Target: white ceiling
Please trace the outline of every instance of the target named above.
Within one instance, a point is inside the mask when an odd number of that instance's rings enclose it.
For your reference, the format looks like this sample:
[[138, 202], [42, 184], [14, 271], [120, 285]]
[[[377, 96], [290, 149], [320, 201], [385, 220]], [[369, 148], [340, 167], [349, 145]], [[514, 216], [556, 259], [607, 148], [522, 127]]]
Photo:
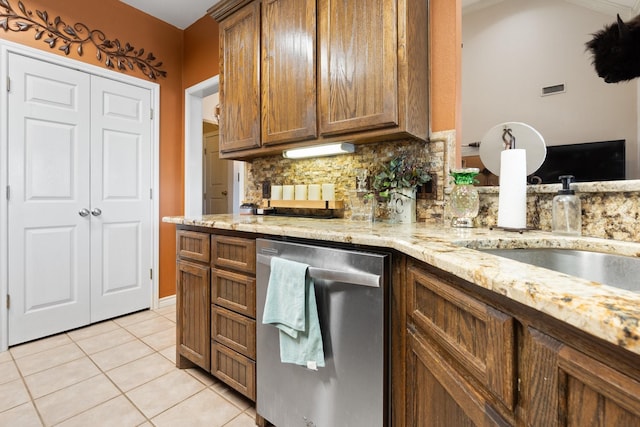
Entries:
[[[626, 20], [640, 13], [640, 0], [564, 0], [608, 15], [614, 16], [618, 13]], [[472, 12], [505, 1], [513, 1], [511, 0], [462, 0], [462, 4], [463, 14]]]
[[222, 0], [183, 0], [179, 1], [173, 0], [120, 0], [120, 1], [170, 24], [180, 29], [186, 28], [205, 15], [207, 10], [212, 6]]
[[[222, 0], [184, 0], [180, 1], [154, 0], [120, 0], [131, 6], [181, 29], [185, 29], [206, 14], [207, 10]], [[625, 20], [640, 13], [640, 0], [565, 0], [600, 12], [614, 16], [619, 13]], [[463, 13], [469, 13], [508, 0], [462, 0]]]

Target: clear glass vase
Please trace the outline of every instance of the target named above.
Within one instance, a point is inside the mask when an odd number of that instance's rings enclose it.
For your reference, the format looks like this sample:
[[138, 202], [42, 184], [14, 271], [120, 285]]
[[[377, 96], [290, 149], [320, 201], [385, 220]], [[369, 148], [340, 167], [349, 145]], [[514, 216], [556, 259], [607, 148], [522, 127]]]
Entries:
[[479, 168], [466, 168], [462, 169], [453, 169], [450, 173], [454, 180], [454, 186], [451, 193], [451, 203], [452, 227], [474, 227], [474, 218], [478, 215], [479, 207], [479, 197], [478, 192], [474, 185], [476, 181], [475, 177], [479, 172]]

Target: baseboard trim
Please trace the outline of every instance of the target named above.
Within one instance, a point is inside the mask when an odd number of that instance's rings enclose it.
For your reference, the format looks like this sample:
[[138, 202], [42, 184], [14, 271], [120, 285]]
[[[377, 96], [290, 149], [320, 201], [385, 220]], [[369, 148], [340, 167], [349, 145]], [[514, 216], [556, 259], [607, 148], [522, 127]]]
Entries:
[[176, 295], [171, 295], [171, 296], [160, 298], [158, 302], [158, 308], [161, 308], [173, 305], [177, 304], [176, 303]]

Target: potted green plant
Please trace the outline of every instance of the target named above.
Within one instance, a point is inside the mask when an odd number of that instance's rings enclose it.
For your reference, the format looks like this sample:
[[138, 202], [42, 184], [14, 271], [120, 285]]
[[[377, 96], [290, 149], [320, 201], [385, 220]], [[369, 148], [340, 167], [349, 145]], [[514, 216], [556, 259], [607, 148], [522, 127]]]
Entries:
[[372, 185], [380, 198], [388, 202], [390, 214], [390, 219], [399, 222], [415, 222], [415, 198], [416, 188], [430, 181], [431, 177], [422, 166], [410, 160], [403, 156], [398, 156], [386, 163], [382, 168], [374, 177]]

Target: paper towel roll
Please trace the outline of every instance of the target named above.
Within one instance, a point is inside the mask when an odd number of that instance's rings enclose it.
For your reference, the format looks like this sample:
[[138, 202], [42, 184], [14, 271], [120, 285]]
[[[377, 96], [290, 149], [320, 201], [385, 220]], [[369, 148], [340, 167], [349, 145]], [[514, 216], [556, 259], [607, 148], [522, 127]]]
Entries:
[[526, 228], [526, 149], [510, 149], [501, 152], [501, 157], [499, 181], [498, 227], [516, 229], [522, 229]]

